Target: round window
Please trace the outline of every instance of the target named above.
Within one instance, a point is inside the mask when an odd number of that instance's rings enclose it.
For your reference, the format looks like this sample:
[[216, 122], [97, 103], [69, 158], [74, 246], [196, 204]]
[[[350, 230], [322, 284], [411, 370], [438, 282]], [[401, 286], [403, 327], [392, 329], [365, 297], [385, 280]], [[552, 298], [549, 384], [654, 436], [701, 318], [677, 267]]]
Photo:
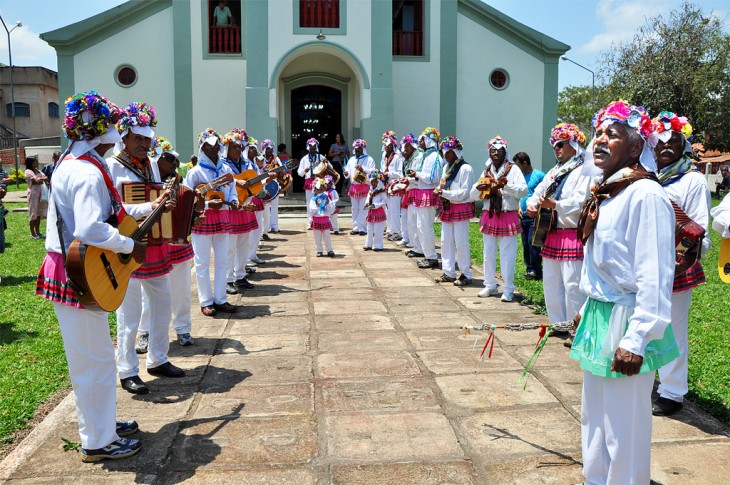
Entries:
[[129, 87], [135, 84], [137, 79], [137, 74], [136, 70], [132, 67], [128, 65], [124, 65], [117, 68], [115, 77], [118, 84], [124, 87]]
[[506, 88], [509, 83], [509, 77], [506, 71], [502, 69], [496, 69], [491, 72], [490, 77], [490, 83], [492, 87], [498, 90], [502, 90]]

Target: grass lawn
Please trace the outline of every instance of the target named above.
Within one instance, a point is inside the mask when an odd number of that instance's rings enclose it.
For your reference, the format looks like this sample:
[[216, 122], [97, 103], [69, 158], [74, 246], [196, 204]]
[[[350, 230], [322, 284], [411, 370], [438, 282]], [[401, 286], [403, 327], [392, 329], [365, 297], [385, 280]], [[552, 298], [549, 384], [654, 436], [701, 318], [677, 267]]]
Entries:
[[[721, 239], [720, 235], [711, 230], [712, 248], [703, 260], [708, 281], [695, 289], [689, 319], [689, 399], [693, 401], [725, 423], [730, 424], [730, 350], [730, 315], [724, 311], [730, 288], [720, 280], [716, 267]], [[542, 281], [529, 281], [524, 278], [525, 267], [522, 259], [523, 251], [520, 237], [518, 237], [518, 252], [515, 273], [515, 284], [517, 291], [523, 295], [523, 301], [534, 306], [536, 313], [546, 314]], [[482, 244], [482, 237], [477, 223], [471, 223], [469, 237], [472, 263], [480, 267], [483, 263]], [[436, 224], [436, 232], [440, 237], [440, 224]], [[713, 200], [713, 205], [718, 204], [719, 200]]]

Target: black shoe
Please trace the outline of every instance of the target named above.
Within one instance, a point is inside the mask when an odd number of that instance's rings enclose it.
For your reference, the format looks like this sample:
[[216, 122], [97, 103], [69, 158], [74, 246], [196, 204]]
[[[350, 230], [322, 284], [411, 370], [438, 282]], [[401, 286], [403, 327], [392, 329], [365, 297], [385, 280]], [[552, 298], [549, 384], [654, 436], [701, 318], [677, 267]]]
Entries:
[[332, 233], [335, 235], [339, 235], [339, 231], [337, 230], [336, 230]]
[[213, 308], [217, 311], [219, 311], [225, 313], [234, 313], [237, 311], [237, 307], [227, 302], [223, 304], [213, 304]]
[[367, 233], [364, 231], [360, 231], [359, 234], [361, 236], [366, 236]]
[[444, 273], [444, 274], [441, 275], [435, 278], [435, 282], [440, 283], [447, 282], [452, 283], [456, 281], [456, 278], [454, 277], [449, 276]]
[[368, 251], [372, 249], [371, 247], [363, 247], [364, 252], [365, 251]]
[[356, 235], [360, 233], [356, 230], [352, 230], [350, 233], [350, 235]]
[[532, 270], [528, 271], [527, 271], [524, 276], [526, 280], [536, 280], [537, 278], [537, 273], [534, 271], [530, 271]]
[[655, 416], [670, 416], [681, 410], [683, 407], [683, 402], [678, 402], [664, 397], [660, 397], [653, 403], [652, 410], [652, 414]]
[[120, 379], [121, 387], [128, 392], [134, 394], [145, 394], [149, 393], [149, 389], [139, 376], [135, 375], [124, 379]]
[[378, 252], [384, 251], [383, 250], [383, 248], [373, 248], [373, 251]]
[[235, 284], [233, 283], [227, 283], [226, 288], [226, 294], [231, 295], [238, 294], [238, 290]]
[[185, 373], [183, 370], [167, 361], [166, 363], [156, 367], [148, 368], [147, 371], [150, 375], [157, 376], [176, 378], [184, 377]]
[[438, 268], [439, 265], [438, 260], [432, 259], [423, 259], [417, 263], [417, 266], [422, 269]]
[[316, 255], [316, 257], [323, 257], [323, 253], [321, 252], [317, 252]]
[[569, 337], [564, 341], [563, 345], [567, 348], [572, 348], [573, 342], [573, 337]]
[[245, 270], [246, 273], [249, 274], [254, 274], [256, 272], [256, 268], [254, 267], [246, 267]]
[[473, 280], [467, 277], [463, 274], [462, 274], [453, 282], [454, 286], [459, 286], [459, 287], [471, 285]]
[[139, 428], [137, 422], [133, 420], [129, 420], [125, 421], [116, 421], [116, 432], [119, 437], [124, 437], [129, 436], [137, 432]]
[[235, 287], [238, 288], [252, 289], [256, 286], [255, 285], [251, 283], [245, 278], [237, 279], [234, 283]]
[[409, 258], [418, 257], [424, 257], [425, 255], [423, 253], [417, 252], [413, 250], [410, 250], [405, 253]]
[[262, 237], [262, 239], [266, 241], [270, 241], [271, 239], [269, 235], [267, 234], [263, 234]]
[[332, 258], [336, 256], [335, 255], [334, 251], [328, 251], [327, 256]]
[[141, 448], [141, 442], [136, 439], [121, 438], [105, 446], [107, 447], [92, 450], [88, 449], [82, 449], [81, 458], [83, 463], [91, 463], [101, 461], [105, 459], [122, 459], [135, 455]]

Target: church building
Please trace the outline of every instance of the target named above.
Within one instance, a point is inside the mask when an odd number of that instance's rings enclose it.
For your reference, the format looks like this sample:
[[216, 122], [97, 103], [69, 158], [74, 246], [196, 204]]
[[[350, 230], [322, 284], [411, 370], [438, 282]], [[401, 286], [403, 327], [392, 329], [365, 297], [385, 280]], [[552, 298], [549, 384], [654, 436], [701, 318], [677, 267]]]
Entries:
[[364, 138], [377, 161], [382, 132], [393, 129], [399, 138], [408, 133], [418, 134], [427, 126], [436, 127], [442, 135], [457, 134], [465, 145], [465, 158], [479, 170], [487, 156], [486, 142], [498, 133], [508, 141], [510, 154], [527, 151], [536, 167], [549, 167], [555, 161], [547, 139], [557, 117], [558, 60], [570, 47], [512, 19], [480, 0], [133, 0], [82, 21], [41, 35], [58, 53], [60, 102], [74, 93], [94, 88], [122, 107], [133, 100], [151, 103], [158, 113], [157, 133], [171, 140], [184, 159], [197, 152], [196, 136], [208, 126], [223, 134], [234, 127], [244, 128], [254, 137], [287, 144], [290, 155], [301, 156], [308, 138], [317, 137], [324, 152], [340, 131], [350, 144], [354, 138]]

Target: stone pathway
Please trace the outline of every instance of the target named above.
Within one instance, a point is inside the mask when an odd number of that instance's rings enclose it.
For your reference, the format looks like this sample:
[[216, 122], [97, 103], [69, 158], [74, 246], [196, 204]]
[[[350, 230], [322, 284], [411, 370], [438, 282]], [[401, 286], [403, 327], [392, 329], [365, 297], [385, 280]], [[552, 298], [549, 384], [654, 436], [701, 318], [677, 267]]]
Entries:
[[[130, 459], [93, 465], [82, 464], [76, 452], [62, 452], [62, 437], [79, 440], [72, 394], [0, 464], [0, 483], [77, 483], [386, 484], [567, 484], [581, 481], [579, 410], [582, 374], [559, 339], [550, 339], [524, 391], [518, 379], [536, 343], [537, 332], [499, 332], [492, 359], [478, 366], [478, 354], [485, 335], [465, 335], [459, 328], [466, 323], [546, 322], [546, 317], [533, 315], [528, 307], [475, 297], [480, 286], [461, 288], [432, 282], [440, 272], [421, 270], [390, 242], [384, 252], [362, 251], [363, 236], [332, 236], [337, 258], [316, 258], [311, 232], [304, 231], [304, 217], [291, 214], [280, 221], [282, 231], [259, 253], [266, 261], [252, 279], [258, 287], [231, 301], [243, 307], [232, 317], [205, 318], [193, 305], [195, 346], [183, 348], [171, 343], [171, 361], [187, 370], [187, 377], [177, 380], [156, 378], [140, 373], [153, 392], [143, 397], [118, 392], [118, 416], [139, 420], [143, 452]], [[675, 419], [654, 419], [652, 478], [663, 485], [730, 482], [730, 440], [727, 429], [689, 404]], [[342, 227], [349, 227], [349, 220], [341, 218]]]

